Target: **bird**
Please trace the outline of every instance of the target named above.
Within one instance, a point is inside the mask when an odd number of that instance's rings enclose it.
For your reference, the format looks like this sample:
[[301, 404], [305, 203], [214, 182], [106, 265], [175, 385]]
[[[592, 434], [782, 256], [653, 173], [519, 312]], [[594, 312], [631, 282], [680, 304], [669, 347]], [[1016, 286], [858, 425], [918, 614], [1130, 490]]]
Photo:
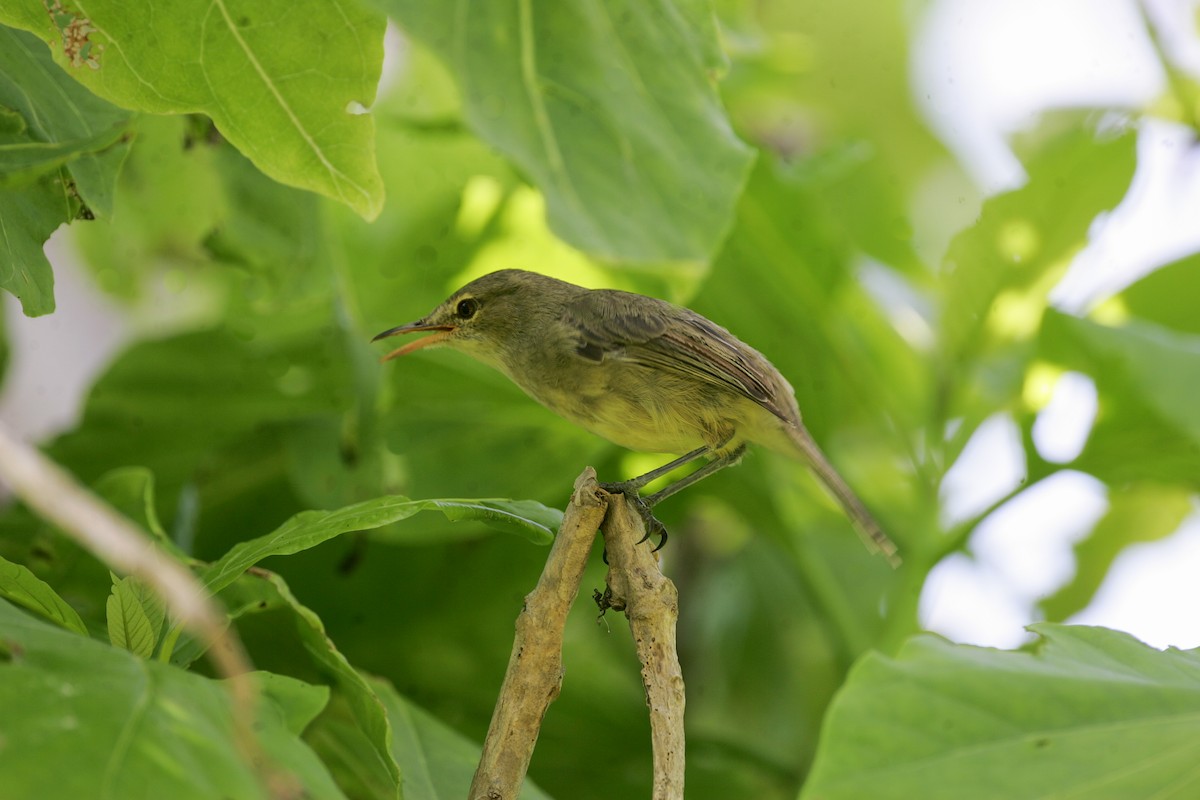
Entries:
[[[860, 499], [832, 465], [803, 424], [793, 388], [767, 358], [716, 323], [688, 308], [644, 295], [612, 289], [590, 289], [527, 270], [504, 269], [481, 276], [457, 290], [422, 318], [378, 333], [371, 341], [418, 333], [428, 334], [389, 352], [380, 360], [387, 361], [425, 348], [448, 347], [464, 353], [504, 374], [534, 400], [567, 420], [622, 447], [637, 451], [683, 455], [639, 477], [602, 485], [608, 491], [624, 494], [637, 508], [650, 532], [662, 536], [657, 549], [666, 543], [667, 530], [651, 513], [657, 503], [719, 470], [737, 463], [752, 443], [805, 463], [846, 512], [869, 550], [883, 555], [894, 567], [900, 563], [898, 549]], [[645, 498], [639, 493], [649, 482], [701, 457], [709, 460], [703, 467]]]

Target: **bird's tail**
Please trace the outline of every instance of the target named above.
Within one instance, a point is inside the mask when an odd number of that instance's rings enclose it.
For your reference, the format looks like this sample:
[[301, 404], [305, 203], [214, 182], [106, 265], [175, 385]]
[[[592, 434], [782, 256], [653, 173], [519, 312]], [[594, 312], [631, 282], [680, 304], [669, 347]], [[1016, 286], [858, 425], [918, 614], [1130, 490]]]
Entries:
[[874, 553], [882, 553], [893, 567], [899, 566], [901, 562], [896, 545], [887, 535], [870, 512], [833, 466], [803, 425], [787, 426], [790, 438], [821, 482], [840, 504], [850, 518], [868, 549]]

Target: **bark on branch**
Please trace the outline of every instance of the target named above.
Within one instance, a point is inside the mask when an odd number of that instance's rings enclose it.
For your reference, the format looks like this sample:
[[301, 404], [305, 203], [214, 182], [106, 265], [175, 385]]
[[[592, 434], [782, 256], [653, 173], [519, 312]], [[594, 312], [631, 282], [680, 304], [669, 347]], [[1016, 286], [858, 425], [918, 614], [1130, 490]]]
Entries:
[[640, 517], [622, 495], [609, 495], [598, 486], [594, 471], [589, 467], [576, 479], [575, 490], [536, 588], [527, 596], [517, 622], [512, 653], [469, 794], [470, 800], [515, 800], [519, 794], [546, 711], [559, 694], [563, 678], [562, 647], [567, 615], [575, 600], [598, 527], [604, 535], [610, 566], [606, 591], [596, 597], [602, 611], [609, 609], [626, 612], [635, 641], [651, 722], [654, 772], [653, 795], [654, 800], [682, 800], [684, 780], [684, 687], [675, 644], [678, 601], [675, 587], [661, 572], [651, 546], [641, 543], [645, 528]]
[[685, 692], [676, 646], [676, 624], [678, 616], [678, 595], [675, 585], [661, 573], [657, 558], [648, 544], [638, 544], [644, 535], [644, 524], [624, 496], [612, 496], [611, 506], [602, 526], [610, 568], [606, 581], [608, 588], [598, 600], [602, 610], [606, 607], [626, 613], [634, 639], [650, 714], [654, 773], [652, 797], [656, 800], [682, 800], [684, 783], [684, 718]]
[[575, 490], [537, 586], [527, 597], [516, 624], [516, 633], [508, 667], [469, 795], [470, 800], [516, 800], [527, 770], [545, 712], [559, 693], [563, 676], [562, 644], [567, 615], [576, 597], [596, 533], [608, 507], [608, 495], [598, 487], [594, 470], [589, 467], [576, 479]]

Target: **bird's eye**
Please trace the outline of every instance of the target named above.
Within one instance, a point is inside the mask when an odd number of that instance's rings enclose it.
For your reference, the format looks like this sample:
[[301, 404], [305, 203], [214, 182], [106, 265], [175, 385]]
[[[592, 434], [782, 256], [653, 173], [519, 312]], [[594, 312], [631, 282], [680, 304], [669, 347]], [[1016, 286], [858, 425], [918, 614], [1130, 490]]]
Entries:
[[469, 319], [473, 317], [479, 308], [479, 302], [473, 298], [467, 298], [462, 300], [457, 304], [456, 311], [456, 315], [462, 319]]

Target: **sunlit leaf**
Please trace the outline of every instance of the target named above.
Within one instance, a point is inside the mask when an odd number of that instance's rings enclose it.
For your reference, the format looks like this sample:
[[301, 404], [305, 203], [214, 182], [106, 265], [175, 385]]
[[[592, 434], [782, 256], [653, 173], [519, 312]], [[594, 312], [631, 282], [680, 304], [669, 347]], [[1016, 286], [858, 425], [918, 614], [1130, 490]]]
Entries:
[[701, 0], [675, 0], [651, 6], [625, 0], [499, 3], [478, 5], [465, 15], [452, 5], [380, 0], [406, 29], [438, 53], [458, 82], [469, 126], [523, 169], [546, 196], [550, 227], [568, 243], [601, 257], [630, 260], [709, 260], [725, 235], [752, 153], [732, 132], [711, 81], [725, 67], [709, 5]]
[[354, 112], [353, 103], [366, 110], [372, 104], [381, 68], [384, 18], [358, 4], [255, 2], [228, 0], [208, 6], [177, 2], [98, 0], [83, 7], [67, 4], [51, 15], [41, 3], [26, 3], [22, 8], [0, 8], [0, 21], [31, 31], [52, 46], [56, 63], [96, 94], [122, 107], [159, 114], [205, 113], [214, 120], [224, 135], [271, 178], [340, 200], [368, 219], [378, 215], [384, 195], [374, 160], [374, 125], [370, 114]]

